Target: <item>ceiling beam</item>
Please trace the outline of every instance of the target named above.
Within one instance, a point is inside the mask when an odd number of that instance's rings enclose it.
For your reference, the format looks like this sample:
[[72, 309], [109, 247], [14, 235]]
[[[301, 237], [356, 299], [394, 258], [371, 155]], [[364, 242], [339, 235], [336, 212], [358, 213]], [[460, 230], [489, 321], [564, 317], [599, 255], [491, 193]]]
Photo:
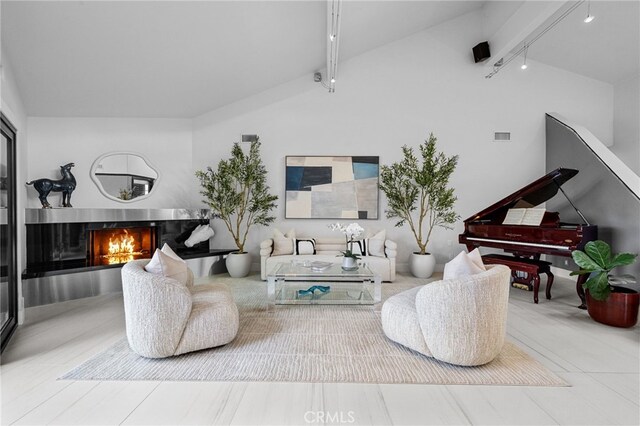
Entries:
[[491, 72], [494, 68], [494, 64], [503, 58], [507, 57], [510, 51], [522, 44], [525, 40], [530, 35], [546, 21], [561, 9], [574, 2], [566, 1], [550, 1], [552, 2], [525, 1], [520, 7], [502, 26], [496, 33], [489, 38], [489, 42], [492, 53], [491, 57], [486, 61], [483, 71], [486, 74]]

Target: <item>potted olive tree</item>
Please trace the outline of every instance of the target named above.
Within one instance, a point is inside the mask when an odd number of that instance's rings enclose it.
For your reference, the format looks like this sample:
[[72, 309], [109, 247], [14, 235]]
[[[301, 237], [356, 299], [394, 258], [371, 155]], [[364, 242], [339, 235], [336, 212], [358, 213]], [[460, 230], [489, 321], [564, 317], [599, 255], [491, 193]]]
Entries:
[[421, 278], [426, 278], [432, 275], [435, 265], [435, 257], [426, 250], [433, 230], [436, 226], [452, 229], [452, 226], [459, 218], [454, 209], [454, 205], [457, 199], [454, 194], [454, 188], [448, 188], [450, 178], [457, 164], [458, 156], [447, 157], [444, 153], [436, 151], [436, 137], [431, 133], [428, 140], [419, 146], [420, 158], [415, 157], [414, 150], [406, 145], [402, 147], [403, 159], [388, 166], [382, 165], [379, 186], [388, 199], [387, 218], [398, 218], [397, 227], [408, 224], [415, 238], [419, 250], [411, 255], [409, 264], [412, 275]]
[[231, 153], [231, 158], [219, 162], [216, 171], [209, 167], [204, 171], [197, 171], [196, 174], [203, 189], [199, 192], [206, 198], [202, 201], [209, 206], [215, 216], [221, 219], [232, 236], [237, 247], [238, 251], [229, 255], [226, 260], [227, 269], [232, 277], [243, 277], [249, 274], [251, 263], [251, 255], [244, 250], [249, 230], [254, 225], [268, 225], [274, 221], [275, 217], [270, 215], [271, 210], [275, 207], [278, 197], [269, 193], [269, 188], [266, 184], [266, 171], [260, 156], [260, 141], [252, 142], [248, 154], [244, 153], [238, 143], [234, 143]]
[[613, 269], [622, 266], [629, 265], [635, 262], [637, 254], [626, 253], [612, 254], [610, 246], [606, 242], [600, 240], [588, 242], [585, 246], [585, 251], [575, 250], [572, 253], [573, 260], [581, 269], [570, 274], [573, 275], [591, 274], [584, 284], [588, 313], [595, 321], [605, 324], [618, 327], [632, 327], [637, 323], [640, 294], [634, 290], [613, 284], [636, 281], [631, 276], [625, 275], [616, 277], [609, 274]]

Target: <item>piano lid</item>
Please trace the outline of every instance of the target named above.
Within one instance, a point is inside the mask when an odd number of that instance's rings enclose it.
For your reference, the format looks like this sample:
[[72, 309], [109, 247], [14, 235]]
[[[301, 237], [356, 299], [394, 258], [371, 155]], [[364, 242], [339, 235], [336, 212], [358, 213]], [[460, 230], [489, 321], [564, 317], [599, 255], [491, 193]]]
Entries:
[[480, 212], [465, 220], [465, 222], [487, 219], [492, 220], [497, 214], [505, 214], [508, 209], [516, 207], [529, 208], [534, 207], [549, 200], [557, 194], [559, 187], [578, 173], [575, 169], [558, 168], [528, 185], [506, 197]]

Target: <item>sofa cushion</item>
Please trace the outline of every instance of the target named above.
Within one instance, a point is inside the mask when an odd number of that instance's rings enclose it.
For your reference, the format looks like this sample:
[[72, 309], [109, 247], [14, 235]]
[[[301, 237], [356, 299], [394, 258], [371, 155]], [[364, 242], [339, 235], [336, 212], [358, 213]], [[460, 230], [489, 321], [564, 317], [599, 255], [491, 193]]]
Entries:
[[292, 229], [285, 234], [278, 230], [279, 229], [274, 229], [273, 238], [273, 247], [272, 256], [290, 255], [294, 253], [295, 231], [296, 230]]
[[364, 240], [355, 240], [351, 245], [352, 249], [352, 253], [356, 254], [357, 255], [363, 256], [367, 255], [367, 250], [366, 241]]
[[312, 255], [316, 254], [316, 244], [315, 239], [295, 239], [295, 246], [294, 255]]
[[385, 253], [384, 249], [385, 247], [386, 231], [382, 230], [372, 235], [365, 239], [366, 247], [367, 251], [366, 253], [370, 256], [385, 257]]

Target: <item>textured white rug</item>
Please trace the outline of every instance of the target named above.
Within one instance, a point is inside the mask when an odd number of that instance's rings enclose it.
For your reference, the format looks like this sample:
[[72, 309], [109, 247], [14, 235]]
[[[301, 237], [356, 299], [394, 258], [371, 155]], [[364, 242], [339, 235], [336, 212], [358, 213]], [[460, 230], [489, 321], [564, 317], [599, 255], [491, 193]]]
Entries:
[[[64, 375], [62, 379], [79, 380], [259, 381], [381, 383], [456, 384], [550, 386], [567, 386], [565, 382], [509, 341], [499, 356], [489, 364], [478, 367], [459, 367], [437, 361], [405, 348], [387, 339], [382, 330], [379, 313], [375, 313], [371, 307], [345, 306], [284, 306], [271, 313], [265, 311], [266, 284], [255, 277], [239, 280], [224, 277], [219, 279], [231, 286], [240, 310], [240, 330], [235, 340], [226, 346], [166, 359], [151, 360], [140, 357], [130, 351], [126, 338]], [[393, 284], [383, 283], [383, 298], [422, 283], [412, 278], [401, 277]]]

